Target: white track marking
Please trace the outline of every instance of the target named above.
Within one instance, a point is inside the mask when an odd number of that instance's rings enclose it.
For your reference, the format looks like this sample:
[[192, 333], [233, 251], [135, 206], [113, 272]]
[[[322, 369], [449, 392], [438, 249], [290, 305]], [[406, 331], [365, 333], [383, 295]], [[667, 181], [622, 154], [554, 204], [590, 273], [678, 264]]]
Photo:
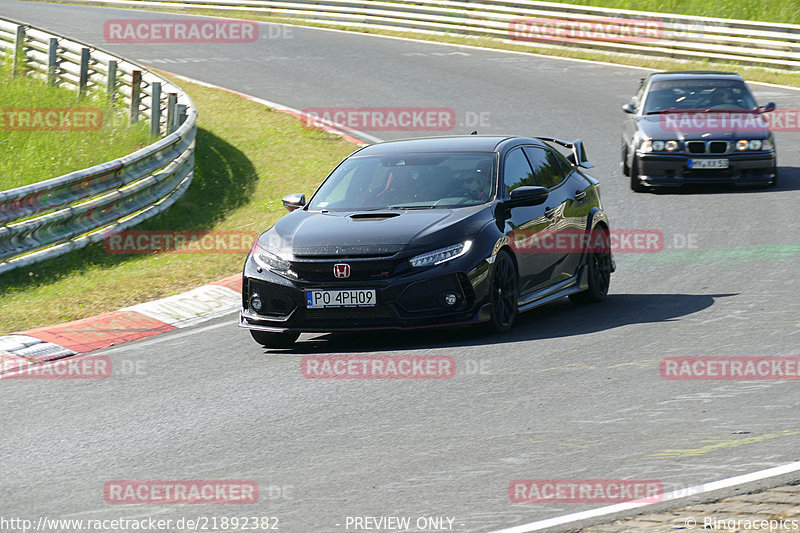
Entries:
[[800, 471], [800, 461], [783, 465], [747, 474], [732, 477], [665, 493], [659, 502], [651, 502], [631, 501], [579, 512], [494, 531], [493, 533], [524, 533], [542, 530], [548, 528], [613, 514], [629, 510], [637, 509], [666, 502], [694, 496], [743, 484], [766, 479], [794, 472]]

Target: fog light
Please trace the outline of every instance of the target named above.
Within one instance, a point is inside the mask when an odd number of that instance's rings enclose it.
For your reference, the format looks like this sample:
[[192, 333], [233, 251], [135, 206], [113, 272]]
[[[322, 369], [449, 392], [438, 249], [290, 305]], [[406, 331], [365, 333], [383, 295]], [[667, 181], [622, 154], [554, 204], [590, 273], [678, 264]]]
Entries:
[[250, 304], [253, 309], [257, 312], [261, 310], [263, 306], [263, 302], [258, 294], [253, 294], [250, 299]]
[[445, 305], [450, 306], [455, 305], [458, 299], [457, 295], [455, 293], [451, 292], [447, 292], [442, 294], [442, 301], [443, 301]]

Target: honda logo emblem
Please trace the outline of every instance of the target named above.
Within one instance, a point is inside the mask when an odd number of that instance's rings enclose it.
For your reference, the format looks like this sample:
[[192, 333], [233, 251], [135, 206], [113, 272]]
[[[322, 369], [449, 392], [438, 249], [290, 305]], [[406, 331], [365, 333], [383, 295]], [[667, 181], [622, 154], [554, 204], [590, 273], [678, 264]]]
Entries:
[[335, 264], [333, 267], [334, 276], [337, 278], [348, 278], [350, 275], [351, 269], [349, 264], [341, 263], [339, 264]]

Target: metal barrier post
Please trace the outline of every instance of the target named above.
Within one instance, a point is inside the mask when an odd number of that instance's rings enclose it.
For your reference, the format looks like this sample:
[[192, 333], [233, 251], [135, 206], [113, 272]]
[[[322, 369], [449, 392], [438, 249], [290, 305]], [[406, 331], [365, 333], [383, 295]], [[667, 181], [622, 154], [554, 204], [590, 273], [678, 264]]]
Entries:
[[131, 110], [130, 108], [131, 123], [135, 123], [139, 120], [141, 97], [141, 93], [142, 73], [139, 69], [132, 72], [131, 97]]
[[17, 25], [14, 44], [12, 76], [16, 77], [17, 75], [24, 74], [24, 70], [26, 61], [24, 45], [26, 37], [26, 31], [25, 26]]
[[47, 81], [49, 85], [56, 85], [58, 81], [57, 71], [58, 67], [58, 38], [50, 38], [48, 42], [48, 60]]
[[168, 93], [167, 108], [166, 133], [168, 135], [172, 133], [179, 126], [176, 122], [176, 109], [178, 97], [177, 93]]
[[81, 49], [81, 55], [79, 79], [78, 96], [79, 99], [85, 95], [88, 83], [89, 73], [90, 54], [90, 50], [85, 47]]
[[161, 82], [153, 82], [151, 86], [151, 103], [150, 132], [150, 136], [154, 138], [158, 137], [160, 133], [161, 105]]
[[118, 64], [116, 60], [110, 60], [108, 66], [107, 85], [106, 87], [108, 99], [113, 103], [116, 97], [117, 87], [117, 70]]

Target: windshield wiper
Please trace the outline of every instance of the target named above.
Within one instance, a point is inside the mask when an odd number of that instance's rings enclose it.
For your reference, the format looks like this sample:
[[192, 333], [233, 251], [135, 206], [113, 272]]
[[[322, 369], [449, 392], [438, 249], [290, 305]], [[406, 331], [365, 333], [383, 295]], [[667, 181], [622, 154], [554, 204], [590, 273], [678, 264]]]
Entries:
[[418, 209], [433, 209], [437, 206], [433, 205], [410, 205], [406, 206], [393, 206], [389, 207], [389, 209], [396, 210], [404, 210], [409, 209], [407, 210]]

